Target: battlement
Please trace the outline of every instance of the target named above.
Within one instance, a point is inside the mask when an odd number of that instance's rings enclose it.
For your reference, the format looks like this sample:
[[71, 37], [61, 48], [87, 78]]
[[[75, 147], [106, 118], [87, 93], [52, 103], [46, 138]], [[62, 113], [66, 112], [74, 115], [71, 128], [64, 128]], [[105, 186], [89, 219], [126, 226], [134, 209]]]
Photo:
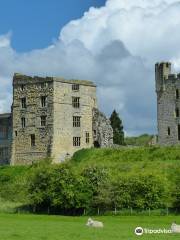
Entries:
[[171, 76], [171, 63], [169, 62], [162, 62], [160, 63], [156, 63], [155, 66], [155, 71], [156, 87], [156, 91], [161, 91], [163, 88], [163, 84], [164, 86], [165, 80], [167, 80], [169, 76], [170, 74]]
[[87, 86], [97, 87], [96, 86], [92, 81], [84, 80], [70, 79], [68, 80], [64, 78], [60, 77], [51, 77], [45, 76], [47, 77], [34, 76], [30, 76], [24, 75], [20, 73], [15, 73], [13, 79], [13, 85], [20, 84], [26, 84], [37, 83], [50, 82], [54, 81], [55, 82], [60, 82], [70, 84], [77, 84]]

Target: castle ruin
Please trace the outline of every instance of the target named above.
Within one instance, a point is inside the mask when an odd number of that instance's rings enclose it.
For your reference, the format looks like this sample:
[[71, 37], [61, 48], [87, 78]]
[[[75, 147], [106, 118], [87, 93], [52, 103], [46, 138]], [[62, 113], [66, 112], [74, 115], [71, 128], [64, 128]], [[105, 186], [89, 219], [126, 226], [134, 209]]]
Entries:
[[9, 164], [13, 165], [30, 164], [36, 161], [47, 157], [51, 157], [54, 163], [58, 163], [73, 155], [74, 152], [83, 148], [100, 147], [107, 147], [113, 145], [113, 132], [108, 119], [97, 109], [96, 87], [93, 82], [81, 80], [66, 80], [62, 78], [48, 77], [32, 77], [20, 74], [15, 74], [13, 78], [13, 97], [12, 112], [9, 114], [0, 114], [0, 164]]
[[157, 110], [158, 132], [158, 144], [163, 145], [173, 145], [180, 144], [180, 74], [172, 74], [171, 69], [171, 63], [167, 62], [163, 62], [161, 63], [157, 63], [155, 66], [156, 94], [157, 92]]

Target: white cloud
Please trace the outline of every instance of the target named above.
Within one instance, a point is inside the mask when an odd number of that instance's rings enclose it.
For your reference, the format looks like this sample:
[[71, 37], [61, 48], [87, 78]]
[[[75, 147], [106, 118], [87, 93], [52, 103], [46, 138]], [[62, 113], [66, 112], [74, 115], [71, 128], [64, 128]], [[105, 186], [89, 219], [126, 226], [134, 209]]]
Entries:
[[10, 39], [11, 33], [7, 33], [9, 34], [1, 35], [0, 38], [0, 48], [9, 47], [10, 45]]
[[0, 112], [5, 111], [10, 107], [10, 93], [12, 76], [14, 72], [22, 72], [26, 74], [52, 75], [92, 80], [96, 82], [98, 86], [98, 93], [101, 109], [108, 114], [115, 108], [118, 110], [124, 122], [126, 130], [129, 134], [137, 134], [145, 132], [155, 132], [156, 124], [156, 99], [154, 85], [154, 62], [164, 60], [172, 60], [175, 64], [177, 70], [180, 62], [180, 35], [179, 31], [180, 25], [180, 1], [172, 0], [138, 0], [134, 1], [130, 0], [108, 0], [105, 7], [97, 8], [92, 8], [80, 19], [68, 23], [62, 30], [56, 43], [44, 49], [36, 50], [22, 54], [19, 54], [11, 47], [9, 35], [0, 36], [0, 81], [1, 85], [0, 96]]

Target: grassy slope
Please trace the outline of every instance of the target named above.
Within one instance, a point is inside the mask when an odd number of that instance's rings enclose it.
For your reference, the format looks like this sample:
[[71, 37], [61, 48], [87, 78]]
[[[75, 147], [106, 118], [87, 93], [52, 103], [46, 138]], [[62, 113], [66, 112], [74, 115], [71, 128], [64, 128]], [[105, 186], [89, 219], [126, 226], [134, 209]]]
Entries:
[[[109, 149], [84, 149], [79, 151], [75, 153], [73, 157], [70, 161], [70, 164], [76, 168], [77, 170], [83, 167], [92, 165], [106, 167], [118, 173], [119, 172], [124, 173], [128, 172], [133, 171], [139, 172], [144, 171], [166, 172], [170, 173], [180, 169], [180, 147], [138, 147], [136, 148], [131, 148]], [[0, 182], [7, 181], [8, 179], [13, 181], [16, 177], [20, 177], [25, 175], [31, 168], [31, 166], [4, 166], [0, 168]]]
[[[20, 215], [16, 215], [0, 214], [0, 239], [7, 240], [75, 240], [117, 240], [140, 239], [134, 233], [134, 229], [138, 226], [147, 228], [154, 229], [164, 228], [169, 229], [172, 222], [175, 220], [180, 223], [180, 217], [141, 217], [100, 217], [96, 217], [97, 220], [102, 220], [105, 226], [104, 229], [94, 229], [86, 227], [85, 224], [87, 220], [87, 217], [68, 217], [56, 216]], [[156, 235], [145, 235], [141, 237], [141, 239], [148, 240], [154, 239], [163, 240], [163, 239], [170, 240], [178, 240], [180, 235], [178, 234], [160, 234]]]
[[180, 171], [180, 147], [166, 147], [162, 148], [156, 147], [140, 147], [136, 148], [132, 148], [112, 149], [94, 149], [82, 150], [75, 153], [70, 163], [77, 169], [83, 168], [83, 167], [91, 165], [96, 165], [105, 167], [110, 168], [114, 175], [118, 174], [135, 173], [133, 172], [139, 173], [147, 171], [149, 174], [150, 172], [161, 173], [173, 177], [175, 171]]
[[126, 137], [125, 139], [125, 143], [128, 145], [142, 146], [146, 146], [150, 144], [149, 143], [151, 140], [153, 136], [152, 135], [144, 134], [142, 135], [141, 135], [137, 137]]

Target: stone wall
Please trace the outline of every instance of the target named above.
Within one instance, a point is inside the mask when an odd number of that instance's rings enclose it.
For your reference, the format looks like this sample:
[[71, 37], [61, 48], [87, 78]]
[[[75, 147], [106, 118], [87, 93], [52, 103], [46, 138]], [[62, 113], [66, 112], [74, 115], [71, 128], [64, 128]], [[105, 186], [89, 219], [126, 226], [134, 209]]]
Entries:
[[110, 121], [105, 115], [96, 108], [94, 108], [93, 111], [93, 128], [94, 142], [94, 146], [97, 147], [109, 147], [113, 146], [113, 130], [111, 126]]
[[[90, 148], [99, 145], [99, 147], [107, 147], [113, 145], [113, 134], [110, 122], [97, 108], [96, 87], [91, 81], [67, 80], [60, 78], [48, 77], [44, 78], [40, 77], [32, 77], [20, 74], [15, 74], [13, 80], [13, 91], [12, 120], [11, 124], [12, 128], [11, 134], [9, 139], [3, 140], [3, 146], [0, 142], [0, 148], [8, 146], [10, 150], [6, 155], [5, 148], [1, 153], [7, 156], [8, 162], [11, 157], [11, 165], [30, 164], [34, 162], [47, 157], [51, 157], [54, 163], [58, 163], [73, 155], [74, 152], [83, 148]], [[5, 159], [0, 159], [0, 163], [6, 161]], [[0, 119], [0, 128], [3, 125]], [[78, 123], [73, 120], [78, 118]]]
[[[67, 157], [71, 156], [76, 151], [83, 148], [89, 148], [93, 146], [92, 119], [92, 109], [97, 106], [96, 93], [96, 87], [93, 83], [88, 81], [72, 80], [68, 81], [62, 78], [49, 78], [31, 77], [15, 73], [13, 81], [13, 105], [12, 109], [13, 119], [13, 139], [11, 164], [28, 164], [48, 156], [52, 157], [54, 162], [61, 162]], [[80, 119], [80, 126], [73, 126], [73, 117], [78, 116]], [[73, 98], [79, 98], [79, 106], [74, 108], [73, 104]], [[46, 125], [42, 127], [41, 122], [41, 116], [46, 116]], [[77, 146], [74, 146], [73, 138], [78, 138], [80, 142]], [[46, 97], [46, 106], [42, 106], [41, 99], [42, 97]], [[26, 98], [26, 106], [22, 107], [22, 100]], [[32, 134], [35, 139], [35, 143], [32, 147]], [[22, 125], [22, 119], [25, 119], [25, 126]]]
[[[12, 153], [11, 164], [28, 164], [51, 155], [51, 148], [53, 132], [53, 82], [52, 78], [29, 77], [23, 75], [15, 74], [13, 81], [13, 104], [12, 108], [13, 120], [13, 136]], [[46, 116], [46, 126], [41, 126], [41, 116]], [[45, 106], [42, 106], [41, 101], [41, 97], [47, 97]], [[26, 97], [26, 107], [22, 107], [22, 99]], [[35, 144], [32, 144], [31, 136], [34, 135], [35, 139]], [[25, 120], [25, 127], [22, 126], [22, 118], [26, 119]]]
[[12, 119], [11, 114], [0, 114], [0, 165], [10, 164], [11, 153], [11, 149], [12, 133]]
[[[156, 82], [161, 83], [161, 85], [158, 84], [158, 88], [156, 88], [157, 96], [157, 110], [158, 132], [158, 144], [163, 145], [171, 145], [180, 144], [180, 136], [178, 136], [180, 133], [178, 130], [178, 125], [180, 125], [180, 116], [177, 116], [176, 111], [176, 109], [179, 109], [179, 114], [180, 112], [180, 95], [176, 97], [176, 91], [180, 92], [180, 75], [171, 74], [171, 67], [168, 62], [166, 66], [169, 66], [169, 73], [167, 69], [168, 68], [162, 67], [167, 63], [162, 63], [158, 65], [160, 70], [161, 70], [161, 77], [163, 81], [156, 77]], [[158, 71], [158, 67], [156, 70], [156, 76]]]
[[[66, 82], [60, 79], [54, 79], [54, 85], [55, 83], [54, 92], [54, 128], [53, 145], [53, 149], [52, 154], [55, 162], [63, 161], [67, 157], [72, 156], [73, 153], [83, 148], [88, 148], [93, 147], [92, 119], [92, 109], [97, 106], [96, 91], [96, 87], [92, 82], [73, 80]], [[80, 117], [80, 126], [73, 126], [73, 117]], [[72, 104], [72, 98], [79, 98], [79, 107], [75, 108]], [[73, 137], [76, 137], [80, 138], [80, 146], [73, 146]], [[78, 90], [73, 90], [73, 86], [74, 84], [78, 86]], [[86, 134], [90, 135], [88, 141], [86, 141]]]

